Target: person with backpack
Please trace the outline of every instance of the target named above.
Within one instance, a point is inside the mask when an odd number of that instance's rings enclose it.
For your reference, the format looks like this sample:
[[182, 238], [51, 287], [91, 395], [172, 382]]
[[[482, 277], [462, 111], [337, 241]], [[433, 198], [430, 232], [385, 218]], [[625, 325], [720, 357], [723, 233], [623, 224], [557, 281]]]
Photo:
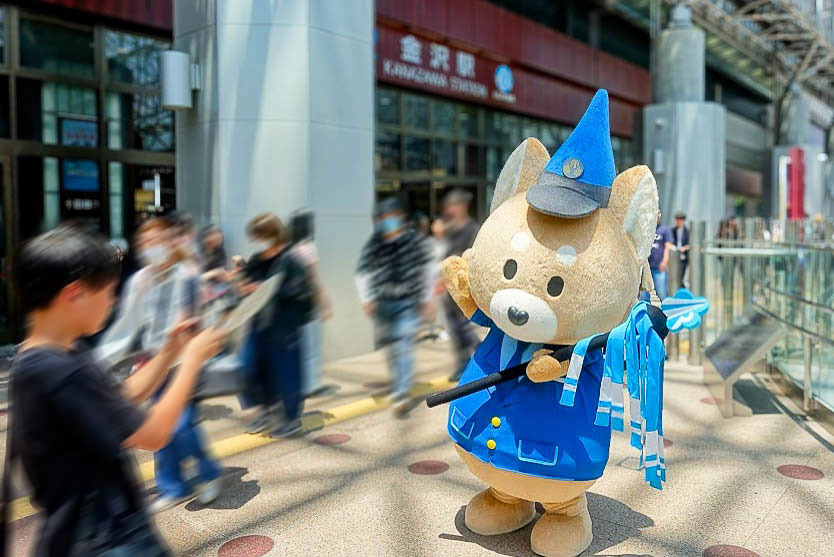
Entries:
[[261, 411], [248, 427], [249, 432], [271, 431], [270, 436], [281, 438], [297, 434], [302, 430], [301, 415], [303, 408], [302, 375], [302, 328], [313, 319], [315, 290], [303, 265], [290, 248], [288, 236], [281, 220], [273, 213], [262, 213], [247, 223], [247, 236], [256, 245], [255, 252], [242, 271], [245, 282], [241, 288], [242, 294], [248, 295], [269, 278], [278, 275], [278, 284], [268, 305], [255, 316], [243, 350], [243, 358], [248, 387], [241, 397], [242, 407], [247, 408], [261, 406]]

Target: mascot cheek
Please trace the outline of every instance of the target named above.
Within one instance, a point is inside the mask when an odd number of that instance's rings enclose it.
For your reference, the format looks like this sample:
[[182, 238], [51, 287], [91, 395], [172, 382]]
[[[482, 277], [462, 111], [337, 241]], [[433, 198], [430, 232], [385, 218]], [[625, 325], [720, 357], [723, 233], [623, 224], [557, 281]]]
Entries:
[[547, 343], [555, 337], [557, 329], [557, 319], [547, 302], [525, 291], [518, 289], [503, 289], [495, 293], [492, 297], [489, 305], [491, 317], [501, 330], [512, 337], [526, 342], [539, 343]]

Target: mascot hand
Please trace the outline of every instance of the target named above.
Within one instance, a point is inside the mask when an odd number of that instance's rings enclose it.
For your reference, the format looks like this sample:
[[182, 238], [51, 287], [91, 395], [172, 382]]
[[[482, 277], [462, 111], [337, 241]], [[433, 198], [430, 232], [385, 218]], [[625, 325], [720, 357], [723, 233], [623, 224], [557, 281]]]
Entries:
[[549, 355], [553, 352], [545, 349], [534, 352], [534, 358], [527, 364], [526, 375], [532, 381], [537, 383], [553, 381], [567, 374], [567, 367], [562, 365], [559, 361]]
[[441, 274], [447, 290], [452, 298], [461, 309], [467, 318], [471, 317], [477, 309], [475, 302], [471, 295], [468, 277], [468, 264], [465, 259], [459, 256], [451, 256], [444, 260], [441, 265]]

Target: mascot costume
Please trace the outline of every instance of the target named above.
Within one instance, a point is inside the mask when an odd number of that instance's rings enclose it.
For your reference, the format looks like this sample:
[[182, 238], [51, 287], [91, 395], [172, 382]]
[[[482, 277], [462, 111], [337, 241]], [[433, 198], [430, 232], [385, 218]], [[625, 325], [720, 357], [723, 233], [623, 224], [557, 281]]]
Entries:
[[447, 429], [464, 464], [489, 487], [473, 497], [465, 510], [465, 525], [474, 533], [493, 536], [522, 528], [536, 518], [535, 502], [540, 502], [545, 510], [531, 531], [532, 550], [543, 556], [578, 555], [590, 545], [593, 531], [585, 493], [603, 473], [608, 459], [612, 427], [623, 430], [627, 388], [632, 445], [641, 451], [641, 463], [650, 486], [660, 489], [665, 478], [661, 421], [664, 344], [647, 302], [638, 302], [639, 290], [653, 290], [647, 264], [658, 216], [658, 195], [655, 181], [647, 166], [636, 166], [616, 175], [610, 140], [607, 91], [599, 90], [572, 134], [551, 158], [537, 138], [527, 138], [509, 157], [498, 179], [490, 213], [469, 251], [443, 261], [442, 272], [448, 291], [469, 320], [490, 330], [461, 377], [460, 386], [483, 384], [487, 377], [516, 367], [522, 371], [451, 401]]

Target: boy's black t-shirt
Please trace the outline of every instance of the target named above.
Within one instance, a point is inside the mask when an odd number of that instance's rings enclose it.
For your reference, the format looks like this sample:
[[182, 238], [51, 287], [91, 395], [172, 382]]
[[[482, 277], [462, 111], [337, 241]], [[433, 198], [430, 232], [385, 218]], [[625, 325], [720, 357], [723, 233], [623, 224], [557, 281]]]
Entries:
[[143, 412], [120, 395], [120, 387], [113, 377], [97, 364], [87, 349], [64, 352], [56, 348], [34, 347], [21, 353], [15, 358], [12, 378], [12, 415], [14, 440], [25, 471], [34, 491], [33, 499], [45, 512], [45, 519], [39, 537], [37, 555], [77, 555], [93, 553], [95, 549], [127, 543], [126, 537], [147, 536], [152, 528], [142, 502], [134, 462], [122, 444], [145, 421]]

